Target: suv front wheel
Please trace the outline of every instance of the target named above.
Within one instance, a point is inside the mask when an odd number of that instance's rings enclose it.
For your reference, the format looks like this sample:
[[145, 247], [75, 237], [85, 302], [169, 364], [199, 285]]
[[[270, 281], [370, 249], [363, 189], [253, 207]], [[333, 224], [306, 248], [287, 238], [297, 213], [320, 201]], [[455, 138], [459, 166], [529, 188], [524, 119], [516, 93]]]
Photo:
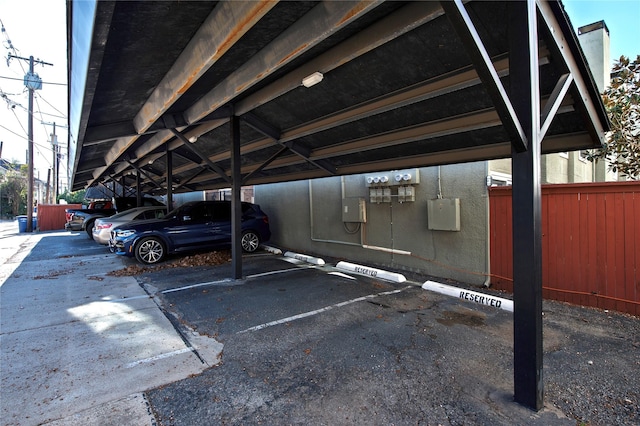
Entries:
[[260, 238], [256, 232], [248, 230], [250, 231], [245, 231], [242, 235], [241, 244], [244, 251], [248, 253], [252, 253], [256, 251], [260, 244]]
[[141, 263], [150, 265], [157, 263], [163, 260], [166, 254], [166, 250], [163, 242], [158, 237], [147, 237], [140, 240], [135, 246], [135, 250], [134, 250], [136, 259]]

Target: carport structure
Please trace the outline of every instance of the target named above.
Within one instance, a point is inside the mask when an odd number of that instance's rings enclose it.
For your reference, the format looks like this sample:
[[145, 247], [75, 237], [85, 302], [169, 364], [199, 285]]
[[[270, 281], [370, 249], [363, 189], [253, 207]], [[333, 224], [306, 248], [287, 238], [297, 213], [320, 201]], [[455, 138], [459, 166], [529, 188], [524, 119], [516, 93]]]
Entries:
[[70, 161], [72, 191], [117, 179], [124, 187], [135, 182], [140, 192], [166, 194], [170, 203], [173, 193], [232, 187], [233, 233], [233, 278], [242, 277], [239, 203], [241, 186], [414, 167], [511, 157], [513, 170], [514, 264], [514, 350], [515, 400], [537, 411], [543, 405], [540, 186], [540, 154], [599, 147], [609, 126], [605, 112], [568, 18], [559, 1], [482, 2], [316, 1], [68, 1]]

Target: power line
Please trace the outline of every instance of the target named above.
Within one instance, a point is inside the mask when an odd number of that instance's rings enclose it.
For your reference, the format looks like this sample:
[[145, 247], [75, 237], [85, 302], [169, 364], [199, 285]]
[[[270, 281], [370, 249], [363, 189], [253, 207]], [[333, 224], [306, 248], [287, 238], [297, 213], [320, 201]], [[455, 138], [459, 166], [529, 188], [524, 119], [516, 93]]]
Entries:
[[[0, 79], [4, 79], [18, 81], [23, 81], [23, 78], [11, 77], [4, 76], [0, 76]], [[60, 83], [43, 81], [43, 84], [53, 85], [62, 86], [68, 86], [68, 84], [66, 83]]]
[[[56, 107], [49, 102], [41, 95], [37, 95], [38, 98], [43, 100], [43, 101], [57, 112], [62, 115], [61, 119], [62, 118], [67, 118], [65, 114], [57, 109]], [[50, 115], [52, 115], [51, 113]]]
[[2, 128], [7, 131], [21, 138], [26, 140], [28, 138], [23, 135], [21, 135], [6, 127], [2, 125], [0, 125], [0, 128]]

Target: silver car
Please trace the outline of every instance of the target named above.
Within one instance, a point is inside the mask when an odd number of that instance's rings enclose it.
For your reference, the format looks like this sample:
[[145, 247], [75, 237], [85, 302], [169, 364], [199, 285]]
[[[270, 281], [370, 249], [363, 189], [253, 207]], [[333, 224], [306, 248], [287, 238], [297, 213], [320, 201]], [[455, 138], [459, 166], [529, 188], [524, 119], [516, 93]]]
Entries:
[[96, 219], [92, 231], [94, 241], [105, 245], [109, 243], [110, 231], [117, 226], [133, 221], [140, 220], [163, 218], [166, 212], [166, 206], [146, 206], [134, 208], [121, 212], [109, 217], [101, 218]]

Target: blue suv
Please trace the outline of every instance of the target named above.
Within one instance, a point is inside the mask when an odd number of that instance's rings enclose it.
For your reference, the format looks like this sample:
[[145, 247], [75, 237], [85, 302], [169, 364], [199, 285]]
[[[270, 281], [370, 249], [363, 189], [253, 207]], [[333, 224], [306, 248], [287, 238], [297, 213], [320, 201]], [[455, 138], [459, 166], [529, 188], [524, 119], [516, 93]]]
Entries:
[[[211, 248], [231, 242], [231, 203], [227, 201], [196, 201], [186, 203], [168, 213], [164, 218], [131, 222], [112, 229], [109, 244], [110, 250], [120, 255], [134, 257], [143, 264], [153, 264], [163, 261], [167, 254]], [[243, 202], [241, 226], [242, 233], [241, 244], [244, 251], [250, 253], [256, 251], [261, 243], [269, 240], [271, 236], [268, 217], [258, 205]]]

